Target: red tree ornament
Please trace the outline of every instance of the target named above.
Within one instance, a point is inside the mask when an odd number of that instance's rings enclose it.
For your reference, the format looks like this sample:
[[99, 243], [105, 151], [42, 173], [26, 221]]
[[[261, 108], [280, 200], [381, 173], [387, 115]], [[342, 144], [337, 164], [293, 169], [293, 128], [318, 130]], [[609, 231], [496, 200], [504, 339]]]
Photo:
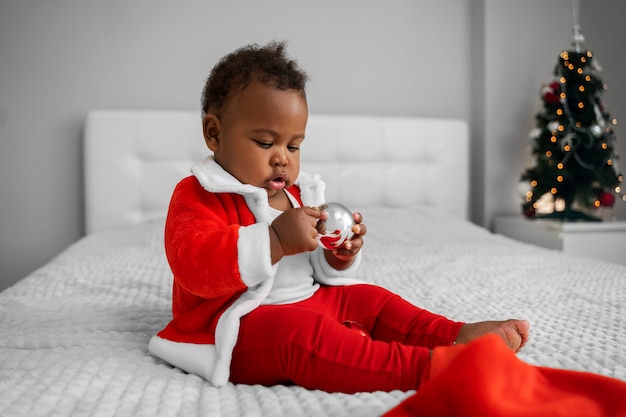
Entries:
[[546, 103], [551, 104], [558, 102], [560, 100], [559, 96], [560, 92], [560, 82], [554, 81], [546, 86], [545, 84], [541, 91], [541, 92]]
[[611, 207], [614, 205], [615, 201], [615, 196], [611, 193], [604, 191], [603, 191], [599, 193], [598, 198], [599, 202], [602, 207]]
[[523, 207], [523, 212], [524, 216], [530, 219], [535, 218], [536, 216], [536, 212], [535, 208], [531, 205], [528, 205]]

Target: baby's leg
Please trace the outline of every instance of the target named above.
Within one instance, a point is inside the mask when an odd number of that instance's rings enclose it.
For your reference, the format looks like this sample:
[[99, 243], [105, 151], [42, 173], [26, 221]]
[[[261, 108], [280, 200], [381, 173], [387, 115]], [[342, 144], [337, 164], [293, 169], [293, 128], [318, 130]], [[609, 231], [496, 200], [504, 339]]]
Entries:
[[468, 323], [462, 326], [456, 341], [458, 343], [465, 343], [489, 333], [493, 333], [501, 337], [511, 349], [517, 352], [525, 345], [529, 337], [529, 333], [530, 325], [528, 321], [511, 319], [504, 321], [488, 321], [472, 323]]
[[430, 348], [443, 345], [452, 345], [464, 323], [456, 322], [418, 307], [399, 296], [381, 287], [370, 285], [356, 285], [341, 288], [343, 293], [341, 303], [344, 307], [342, 312], [344, 318], [360, 322], [365, 325], [374, 340], [389, 342], [398, 342], [406, 345], [419, 346]]
[[421, 347], [376, 341], [347, 327], [335, 318], [320, 311], [297, 304], [294, 305], [261, 306], [242, 318], [237, 344], [233, 350], [230, 381], [236, 383], [271, 385], [284, 384], [296, 384], [309, 389], [318, 389], [330, 392], [362, 392], [418, 389], [429, 363], [429, 349]]
[[[527, 342], [529, 335], [529, 322], [521, 320], [489, 321], [466, 324], [452, 321], [446, 318], [415, 306], [397, 295], [383, 288], [369, 285], [345, 287], [345, 294], [342, 303], [348, 310], [353, 309], [352, 314], [357, 314], [355, 320], [360, 321], [368, 327], [374, 339], [386, 341], [395, 341], [405, 344], [423, 346], [430, 348], [457, 343], [466, 343], [476, 338], [489, 333], [494, 333], [500, 336], [514, 351], [518, 351]], [[368, 300], [367, 304], [361, 301]]]

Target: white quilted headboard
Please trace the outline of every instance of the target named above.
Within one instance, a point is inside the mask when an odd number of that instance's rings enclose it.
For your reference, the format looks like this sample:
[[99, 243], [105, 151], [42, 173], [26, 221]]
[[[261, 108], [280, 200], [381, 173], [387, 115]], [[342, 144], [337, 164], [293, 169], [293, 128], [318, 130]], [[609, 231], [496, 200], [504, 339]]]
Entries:
[[[447, 119], [385, 117], [310, 114], [305, 139], [301, 149], [302, 171], [321, 173], [327, 184], [327, 200], [341, 202], [354, 210], [363, 210], [374, 205], [401, 206], [421, 204], [435, 206], [464, 218], [468, 218], [469, 178], [469, 141], [467, 124], [464, 120]], [[129, 226], [165, 216], [172, 190], [179, 180], [189, 175], [191, 166], [202, 161], [210, 151], [206, 148], [202, 134], [200, 113], [188, 111], [138, 111], [99, 110], [88, 113], [84, 136], [85, 202], [86, 233]]]

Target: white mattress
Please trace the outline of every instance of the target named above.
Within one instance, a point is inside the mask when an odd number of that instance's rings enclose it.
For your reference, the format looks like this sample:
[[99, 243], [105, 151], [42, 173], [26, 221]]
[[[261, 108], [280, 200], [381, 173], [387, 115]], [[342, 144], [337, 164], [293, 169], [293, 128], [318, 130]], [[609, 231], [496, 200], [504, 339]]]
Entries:
[[[94, 234], [82, 239], [47, 265], [0, 294], [0, 415], [5, 416], [145, 416], [170, 415], [193, 416], [378, 416], [411, 394], [397, 391], [389, 393], [331, 394], [290, 386], [269, 387], [236, 385], [215, 388], [200, 378], [175, 369], [147, 354], [147, 340], [170, 320], [171, 277], [162, 249], [162, 222]], [[626, 268], [522, 244], [490, 233], [469, 223], [423, 206], [409, 209], [370, 209], [364, 214], [368, 232], [360, 277], [398, 292], [419, 305], [458, 320], [470, 321], [516, 317], [529, 319], [533, 324], [530, 342], [518, 356], [531, 364], [594, 372], [626, 380]]]

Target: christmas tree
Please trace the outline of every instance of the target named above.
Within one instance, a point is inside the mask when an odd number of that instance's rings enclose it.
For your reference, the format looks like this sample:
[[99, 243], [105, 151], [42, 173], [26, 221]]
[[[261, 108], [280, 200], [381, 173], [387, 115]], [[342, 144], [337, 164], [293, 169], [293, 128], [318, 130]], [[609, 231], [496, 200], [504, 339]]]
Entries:
[[[528, 218], [545, 217], [566, 220], [600, 220], [593, 211], [600, 207], [612, 207], [621, 190], [619, 186], [623, 178], [617, 166], [617, 156], [614, 151], [616, 137], [614, 131], [615, 119], [611, 119], [602, 102], [602, 95], [606, 88], [599, 76], [600, 69], [591, 52], [580, 48], [581, 36], [575, 37], [575, 49], [561, 52], [554, 70], [554, 79], [541, 87], [542, 108], [536, 115], [536, 127], [530, 132], [531, 148], [533, 159], [531, 166], [520, 177], [528, 187], [522, 203], [522, 211]], [[539, 213], [538, 204], [539, 200], [548, 201], [550, 208], [548, 213]]]

